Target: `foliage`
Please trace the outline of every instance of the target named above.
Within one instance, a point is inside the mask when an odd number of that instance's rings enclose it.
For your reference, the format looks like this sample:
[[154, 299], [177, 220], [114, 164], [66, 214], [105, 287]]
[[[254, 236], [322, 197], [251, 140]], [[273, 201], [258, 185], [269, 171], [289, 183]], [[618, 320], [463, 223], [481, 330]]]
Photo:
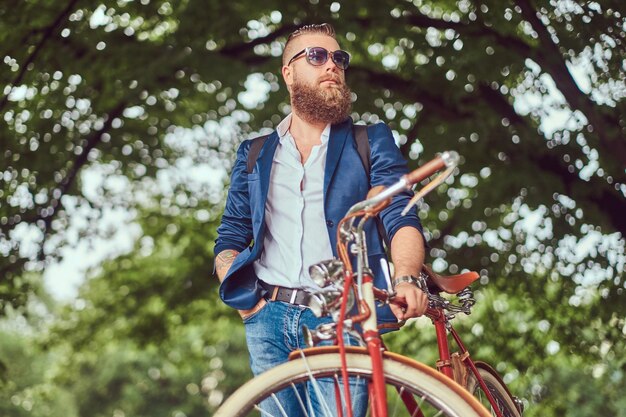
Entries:
[[149, 249], [138, 250], [105, 263], [98, 276], [85, 285], [73, 307], [66, 308], [46, 343], [50, 346], [64, 346], [74, 353], [66, 357], [72, 362], [64, 364], [65, 371], [72, 375], [71, 381], [66, 375], [59, 375], [61, 384], [66, 385], [79, 400], [79, 415], [86, 415], [96, 408], [104, 416], [113, 414], [118, 409], [127, 414], [142, 416], [169, 416], [181, 411], [185, 415], [201, 415], [213, 409], [231, 392], [250, 376], [246, 361], [228, 361], [232, 357], [246, 357], [243, 333], [238, 314], [216, 300], [215, 283], [207, 283], [207, 276], [212, 267], [208, 249], [214, 237], [215, 224], [186, 216], [184, 212], [176, 220], [176, 228], [167, 228], [174, 219], [159, 214], [146, 212], [145, 236], [154, 239]]
[[[8, 323], [4, 321], [0, 334], [0, 414], [4, 416], [19, 417], [29, 416], [33, 417], [64, 416], [72, 417], [77, 415], [72, 396], [69, 392], [53, 384], [48, 380], [49, 366], [59, 360], [53, 354], [46, 352], [36, 343], [36, 337], [24, 331], [23, 326], [4, 326]], [[19, 323], [25, 320], [13, 319], [13, 323]]]
[[[353, 55], [347, 79], [356, 97], [353, 118], [370, 123], [387, 120], [412, 168], [441, 150], [456, 149], [464, 158], [456, 179], [442, 186], [419, 210], [429, 238], [431, 260], [436, 271], [454, 273], [466, 268], [481, 271], [480, 301], [472, 318], [459, 323], [478, 355], [496, 363], [530, 405], [529, 415], [587, 415], [592, 409], [619, 414], [624, 374], [624, 215], [626, 142], [623, 8], [620, 1], [474, 0], [328, 2], [320, 0], [303, 3], [272, 0], [254, 3], [184, 0], [110, 1], [100, 5], [74, 0], [63, 3], [42, 0], [5, 2], [0, 5], [0, 40], [4, 48], [0, 110], [0, 315], [19, 310], [29, 316], [28, 301], [42, 297], [42, 276], [46, 266], [63, 256], [63, 248], [113, 234], [115, 227], [100, 227], [103, 216], [115, 209], [129, 210], [142, 230], [133, 251], [95, 268], [77, 300], [60, 311], [51, 306], [55, 324], [33, 337], [8, 332], [2, 342], [3, 386], [60, 399], [46, 402], [52, 411], [62, 402], [70, 405], [66, 414], [196, 414], [212, 409], [209, 400], [229, 391], [247, 377], [241, 325], [236, 315], [217, 301], [215, 283], [208, 279], [212, 266], [212, 246], [234, 150], [243, 138], [274, 127], [289, 110], [286, 91], [279, 77], [281, 42], [300, 23], [328, 21], [336, 27], [340, 44]], [[432, 342], [420, 327], [390, 336], [392, 344], [427, 355]], [[55, 372], [21, 371], [21, 363], [51, 364]], [[218, 385], [203, 391], [202, 380], [218, 369]], [[31, 413], [47, 414], [34, 406]], [[14, 404], [9, 394], [3, 404]]]
[[[9, 411], [14, 412], [21, 407], [36, 415], [155, 416], [188, 415], [205, 415], [215, 409], [224, 398], [251, 376], [246, 360], [229, 360], [233, 358], [247, 358], [243, 330], [237, 313], [216, 300], [215, 283], [208, 285], [206, 277], [212, 266], [208, 250], [215, 228], [214, 224], [183, 215], [176, 223], [177, 229], [167, 228], [173, 218], [146, 211], [145, 237], [153, 236], [153, 243], [137, 250], [103, 264], [97, 276], [84, 285], [78, 298], [70, 305], [57, 309], [54, 322], [44, 325], [31, 339], [9, 334], [6, 349], [0, 349], [0, 360], [9, 369], [7, 393], [13, 401], [5, 401]], [[61, 392], [68, 409], [58, 408], [54, 392]], [[36, 347], [18, 355], [23, 345]], [[33, 357], [41, 367], [28, 368]], [[23, 355], [26, 359], [15, 361]]]

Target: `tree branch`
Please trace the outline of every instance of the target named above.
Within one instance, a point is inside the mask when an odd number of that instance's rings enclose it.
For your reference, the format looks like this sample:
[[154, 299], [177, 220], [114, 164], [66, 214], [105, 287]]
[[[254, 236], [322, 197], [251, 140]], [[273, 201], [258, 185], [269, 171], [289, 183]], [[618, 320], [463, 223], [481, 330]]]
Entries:
[[81, 170], [88, 161], [89, 152], [97, 146], [102, 141], [102, 135], [110, 129], [114, 119], [122, 115], [123, 111], [127, 106], [127, 102], [123, 101], [115, 106], [111, 111], [107, 112], [108, 117], [101, 130], [95, 131], [87, 138], [87, 143], [83, 148], [83, 152], [74, 160], [70, 171], [67, 176], [63, 179], [60, 185], [57, 189], [59, 191], [57, 197], [52, 198], [47, 206], [47, 210], [37, 210], [37, 216], [29, 222], [35, 223], [42, 219], [44, 223], [42, 230], [44, 238], [40, 246], [39, 259], [43, 261], [44, 255], [43, 250], [46, 237], [50, 230], [52, 221], [63, 205], [61, 199], [69, 190], [73, 186], [78, 175]]
[[[399, 23], [403, 23], [415, 27], [426, 29], [431, 27], [442, 30], [451, 29], [466, 36], [492, 39], [507, 49], [513, 49], [518, 55], [527, 56], [532, 54], [532, 47], [519, 38], [502, 34], [491, 27], [480, 23], [472, 23], [448, 21], [432, 18], [428, 16], [405, 11], [399, 19]], [[374, 18], [367, 17], [358, 17], [354, 19], [364, 28], [369, 28], [377, 23]]]
[[413, 142], [413, 138], [415, 138], [419, 129], [419, 124], [417, 120], [416, 120], [410, 130], [406, 133], [407, 138], [406, 142], [400, 146], [400, 150], [405, 159], [409, 160], [409, 156], [411, 147]]
[[257, 38], [248, 42], [243, 42], [223, 47], [219, 51], [221, 55], [239, 58], [243, 55], [252, 51], [255, 46], [269, 43], [282, 36], [287, 35], [297, 29], [300, 25], [289, 24], [280, 27], [273, 32], [265, 36]]
[[[588, 200], [598, 207], [602, 207], [602, 211], [609, 223], [624, 235], [626, 235], [626, 218], [623, 214], [624, 200], [616, 189], [601, 178], [594, 176], [587, 182], [581, 179], [577, 170], [570, 172], [562, 158], [562, 154], [557, 154], [556, 150], [553, 151], [542, 147], [539, 152], [536, 148], [520, 147], [513, 152], [507, 152], [510, 159], [514, 164], [521, 166], [532, 164], [537, 166], [537, 172], [546, 171], [552, 173], [559, 180], [568, 196], [574, 199]], [[522, 131], [530, 132], [530, 127], [525, 119], [518, 115], [510, 103], [501, 95], [485, 84], [479, 86], [479, 90], [490, 104], [493, 110], [499, 112], [503, 117], [507, 117], [512, 124]]]
[[570, 172], [564, 164], [561, 155], [557, 155], [552, 152], [536, 155], [522, 153], [509, 155], [510, 159], [517, 164], [526, 165], [530, 162], [536, 165], [538, 172], [549, 172], [560, 180], [567, 195], [576, 201], [587, 201], [591, 203], [590, 206], [594, 206], [600, 208], [603, 218], [606, 218], [605, 222], [611, 225], [617, 231], [621, 232], [622, 236], [626, 236], [626, 216], [624, 216], [624, 200], [619, 194], [617, 190], [615, 190], [601, 178], [594, 176], [588, 181], [583, 181], [579, 176], [577, 170]]
[[483, 83], [478, 83], [477, 89], [481, 96], [494, 110], [499, 112], [502, 116], [507, 118], [512, 124], [522, 125], [526, 128], [529, 127], [526, 120], [516, 112], [514, 108], [504, 96], [487, 84]]
[[[591, 137], [596, 136], [598, 140], [593, 145], [608, 155], [620, 155], [616, 160], [626, 161], [626, 142], [620, 132], [619, 117], [598, 111], [599, 106], [580, 90], [568, 68], [562, 54], [557, 45], [553, 42], [552, 37], [544, 24], [537, 16], [537, 12], [529, 0], [515, 0], [517, 5], [521, 8], [523, 17], [529, 22], [538, 35], [540, 46], [533, 55], [543, 69], [549, 73], [571, 108], [581, 111], [587, 118], [593, 130]], [[624, 183], [626, 179], [624, 175], [623, 166], [609, 166], [610, 172], [618, 181]], [[607, 161], [601, 155], [602, 161]]]
[[513, 49], [517, 53], [524, 56], [531, 54], [532, 48], [527, 44], [518, 38], [502, 34], [491, 27], [479, 24], [475, 24], [459, 22], [447, 21], [439, 19], [435, 19], [422, 15], [409, 14], [404, 17], [405, 22], [410, 25], [425, 28], [432, 27], [438, 29], [452, 29], [467, 36], [483, 38], [489, 38], [494, 40], [499, 44], [509, 49]]
[[393, 73], [389, 73], [381, 72], [360, 66], [351, 66], [349, 71], [352, 77], [361, 79], [365, 84], [372, 85], [376, 85], [394, 90], [394, 91], [399, 92], [406, 97], [432, 108], [439, 113], [442, 117], [451, 119], [458, 118], [466, 118], [471, 116], [471, 114], [463, 112], [446, 104], [440, 95], [434, 95], [417, 87], [418, 83], [414, 80], [405, 79]]
[[8, 100], [10, 94], [14, 86], [21, 82], [29, 66], [36, 58], [39, 53], [43, 48], [48, 39], [49, 39], [58, 27], [74, 7], [78, 0], [71, 0], [65, 8], [56, 18], [52, 24], [46, 28], [41, 39], [33, 51], [28, 57], [25, 62], [21, 64], [21, 68], [14, 80], [10, 83], [11, 87], [10, 91], [4, 96], [0, 102], [0, 113], [2, 112]]

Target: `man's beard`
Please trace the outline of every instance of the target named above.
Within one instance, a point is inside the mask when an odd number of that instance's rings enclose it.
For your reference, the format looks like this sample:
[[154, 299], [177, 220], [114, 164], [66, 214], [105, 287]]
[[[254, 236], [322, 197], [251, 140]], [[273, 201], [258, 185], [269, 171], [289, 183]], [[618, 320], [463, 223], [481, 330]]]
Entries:
[[338, 84], [332, 87], [326, 88], [319, 86], [319, 79], [317, 84], [313, 86], [300, 82], [295, 77], [291, 93], [291, 101], [295, 112], [304, 120], [310, 123], [326, 123], [335, 124], [343, 121], [350, 115], [351, 107], [351, 92], [348, 86], [337, 77], [332, 79]]

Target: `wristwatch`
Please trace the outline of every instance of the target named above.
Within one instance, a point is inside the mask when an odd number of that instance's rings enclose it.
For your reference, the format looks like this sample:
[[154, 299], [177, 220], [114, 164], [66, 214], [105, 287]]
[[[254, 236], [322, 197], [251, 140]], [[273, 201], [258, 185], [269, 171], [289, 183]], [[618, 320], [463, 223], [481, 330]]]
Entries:
[[418, 288], [422, 290], [424, 290], [425, 284], [423, 280], [412, 275], [403, 275], [393, 279], [392, 283], [394, 289], [398, 284], [403, 283], [410, 283], [414, 285]]

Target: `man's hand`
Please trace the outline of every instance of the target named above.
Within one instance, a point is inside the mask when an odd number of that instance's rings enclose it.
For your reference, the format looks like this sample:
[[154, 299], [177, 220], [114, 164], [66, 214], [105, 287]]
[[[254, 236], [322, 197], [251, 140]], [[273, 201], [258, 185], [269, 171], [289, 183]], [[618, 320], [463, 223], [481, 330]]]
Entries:
[[238, 310], [239, 313], [242, 319], [244, 319], [262, 309], [267, 303], [267, 301], [263, 298], [261, 298], [257, 304], [251, 309], [245, 310]]
[[392, 311], [398, 320], [405, 320], [414, 317], [422, 316], [425, 313], [428, 306], [428, 300], [425, 292], [420, 289], [412, 283], [404, 282], [396, 285], [394, 289], [397, 296], [405, 299], [407, 304], [406, 310], [395, 304], [391, 304], [390, 307]]

